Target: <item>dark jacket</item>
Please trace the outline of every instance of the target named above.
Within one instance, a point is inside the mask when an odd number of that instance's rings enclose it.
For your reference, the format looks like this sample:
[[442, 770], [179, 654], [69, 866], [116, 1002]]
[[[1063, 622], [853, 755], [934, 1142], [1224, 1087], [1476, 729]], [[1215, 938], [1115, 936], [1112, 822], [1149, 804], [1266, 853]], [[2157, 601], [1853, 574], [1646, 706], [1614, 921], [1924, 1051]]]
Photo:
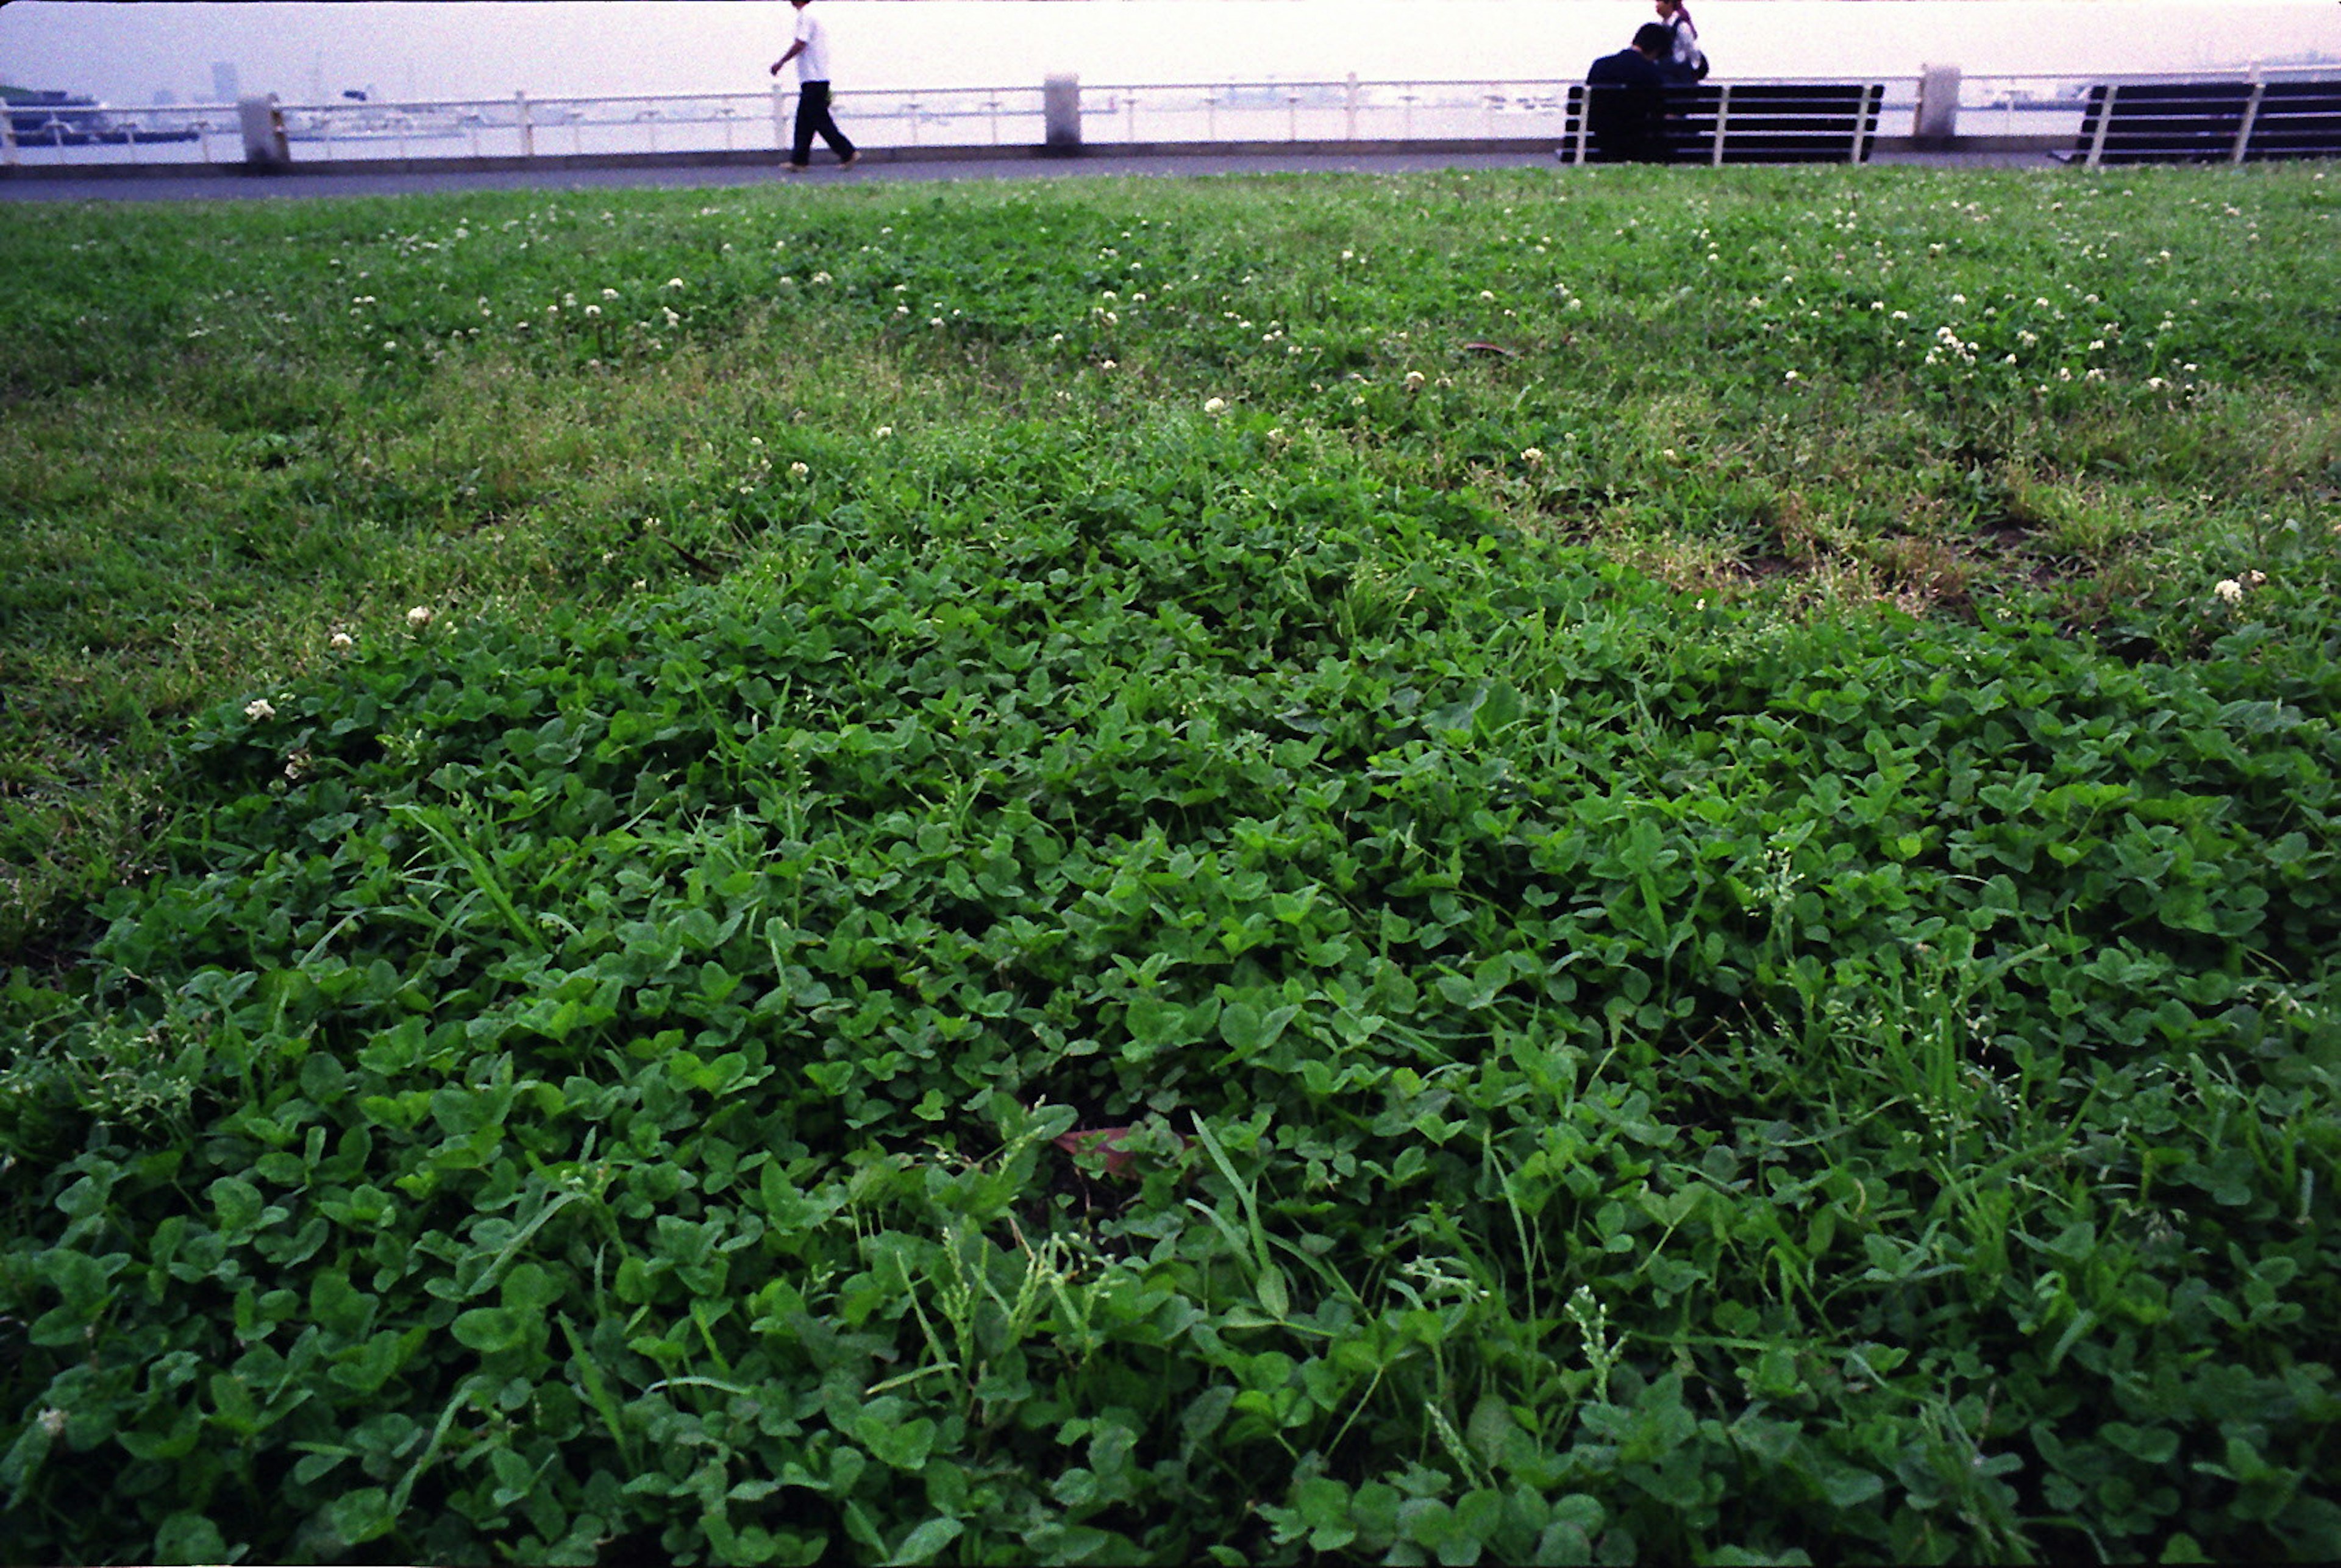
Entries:
[[1660, 65], [1633, 48], [1596, 60], [1588, 72], [1588, 127], [1599, 161], [1665, 162], [1669, 156], [1665, 92], [1668, 77]]

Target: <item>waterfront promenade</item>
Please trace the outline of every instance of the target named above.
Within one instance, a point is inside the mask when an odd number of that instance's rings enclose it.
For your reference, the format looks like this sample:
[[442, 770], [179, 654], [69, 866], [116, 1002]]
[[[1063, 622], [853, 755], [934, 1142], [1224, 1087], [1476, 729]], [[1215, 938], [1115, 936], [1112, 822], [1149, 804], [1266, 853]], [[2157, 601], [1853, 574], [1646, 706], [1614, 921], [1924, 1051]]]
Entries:
[[[255, 172], [228, 164], [204, 169], [63, 171], [15, 169], [0, 174], [0, 202], [219, 200], [375, 195], [498, 189], [579, 190], [633, 187], [715, 188], [760, 185], [788, 181], [773, 154], [564, 160], [504, 160], [493, 166], [399, 168], [354, 165]], [[1392, 173], [1425, 170], [1546, 166], [1578, 176], [1588, 170], [1563, 170], [1547, 145], [1405, 146], [1383, 144], [1350, 149], [1320, 146], [1197, 145], [1092, 151], [1074, 157], [1051, 157], [1019, 149], [970, 155], [937, 155], [942, 150], [876, 149], [848, 173], [822, 161], [794, 184], [813, 189], [858, 183], [1034, 179], [1097, 176], [1179, 177], [1290, 172]], [[1914, 151], [1880, 148], [1871, 163], [2057, 168], [2045, 150]]]

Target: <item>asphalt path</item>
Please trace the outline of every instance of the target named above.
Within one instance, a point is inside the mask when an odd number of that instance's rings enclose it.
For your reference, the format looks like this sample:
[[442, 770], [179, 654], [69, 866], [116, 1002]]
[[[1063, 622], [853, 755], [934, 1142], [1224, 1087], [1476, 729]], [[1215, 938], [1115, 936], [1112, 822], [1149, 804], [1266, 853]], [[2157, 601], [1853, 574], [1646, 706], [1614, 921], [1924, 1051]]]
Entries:
[[[784, 172], [779, 163], [551, 165], [409, 172], [402, 170], [254, 173], [233, 165], [201, 172], [75, 174], [20, 167], [0, 174], [0, 202], [149, 202], [187, 200], [275, 200], [517, 189], [574, 192], [620, 188], [720, 189], [788, 185], [818, 189], [868, 183], [1005, 181], [1120, 176], [1180, 178], [1290, 172], [1389, 173], [1538, 167], [1561, 170], [1550, 151], [1224, 152], [1199, 149], [1138, 155], [1095, 153], [1067, 158], [1015, 155], [945, 159], [867, 155], [850, 172], [822, 159], [801, 175]], [[2058, 166], [2043, 153], [1928, 154], [1888, 152], [1873, 155], [1877, 164], [2050, 168]]]

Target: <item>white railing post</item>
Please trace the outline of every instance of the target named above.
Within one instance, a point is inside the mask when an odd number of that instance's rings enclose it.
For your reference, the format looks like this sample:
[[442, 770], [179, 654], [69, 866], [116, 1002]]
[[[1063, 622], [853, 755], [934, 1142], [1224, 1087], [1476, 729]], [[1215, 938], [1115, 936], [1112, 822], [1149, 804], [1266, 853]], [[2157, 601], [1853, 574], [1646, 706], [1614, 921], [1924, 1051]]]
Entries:
[[1345, 139], [1354, 143], [1357, 138], [1357, 117], [1360, 85], [1358, 75], [1353, 71], [1348, 75], [1345, 102]]
[[775, 150], [785, 150], [790, 146], [786, 106], [789, 90], [783, 85], [776, 84], [772, 89], [772, 117]]
[[528, 97], [524, 91], [515, 91], [516, 121], [521, 155], [525, 158], [533, 158], [534, 155], [533, 125]]
[[1081, 105], [1080, 78], [1073, 75], [1056, 75], [1044, 77], [1043, 93], [1044, 145], [1053, 153], [1069, 155], [1081, 151], [1084, 139]]
[[2085, 165], [2089, 169], [2100, 167], [2104, 147], [2112, 119], [2119, 86], [2119, 83], [2107, 83], [2099, 107], [2099, 115]]
[[1928, 65], [1922, 65], [1913, 120], [1913, 135], [1924, 145], [1947, 145], [1956, 136], [1962, 86], [1961, 66]]
[[2240, 165], [2246, 161], [2247, 147], [2254, 131], [2266, 84], [2256, 79], [2252, 83], [2252, 88], [2233, 147], [2229, 162], [2233, 165]]
[[13, 125], [13, 115], [8, 113], [5, 105], [0, 105], [0, 162], [11, 167], [19, 164], [18, 147]]
[[1590, 92], [1583, 84], [1571, 84], [1564, 98], [1565, 105], [1573, 99], [1576, 105], [1576, 131], [1573, 163], [1582, 166], [1587, 161], [1589, 127]]
[[1719, 167], [1723, 165], [1725, 145], [1729, 113], [1731, 85], [1725, 82], [1719, 87], [1713, 136], [1710, 166]]

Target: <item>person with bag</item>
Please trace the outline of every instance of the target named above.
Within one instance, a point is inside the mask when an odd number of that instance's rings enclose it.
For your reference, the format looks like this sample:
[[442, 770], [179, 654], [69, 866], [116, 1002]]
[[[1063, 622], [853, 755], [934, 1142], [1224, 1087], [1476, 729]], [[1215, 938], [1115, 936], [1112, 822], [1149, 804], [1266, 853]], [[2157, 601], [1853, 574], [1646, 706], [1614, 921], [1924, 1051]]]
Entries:
[[1681, 84], [1699, 82], [1707, 77], [1710, 68], [1699, 44], [1698, 31], [1682, 0], [1655, 0], [1655, 9], [1660, 24], [1669, 29], [1671, 51], [1659, 62], [1670, 83]]
[[817, 133], [838, 155], [841, 167], [851, 167], [859, 158], [858, 151], [839, 129], [831, 112], [831, 84], [825, 36], [820, 21], [807, 13], [810, 0], [790, 0], [797, 14], [793, 39], [788, 51], [769, 68], [775, 77], [792, 58], [798, 62], [800, 83], [792, 160], [785, 165], [789, 173], [802, 173], [809, 166], [812, 140]]

